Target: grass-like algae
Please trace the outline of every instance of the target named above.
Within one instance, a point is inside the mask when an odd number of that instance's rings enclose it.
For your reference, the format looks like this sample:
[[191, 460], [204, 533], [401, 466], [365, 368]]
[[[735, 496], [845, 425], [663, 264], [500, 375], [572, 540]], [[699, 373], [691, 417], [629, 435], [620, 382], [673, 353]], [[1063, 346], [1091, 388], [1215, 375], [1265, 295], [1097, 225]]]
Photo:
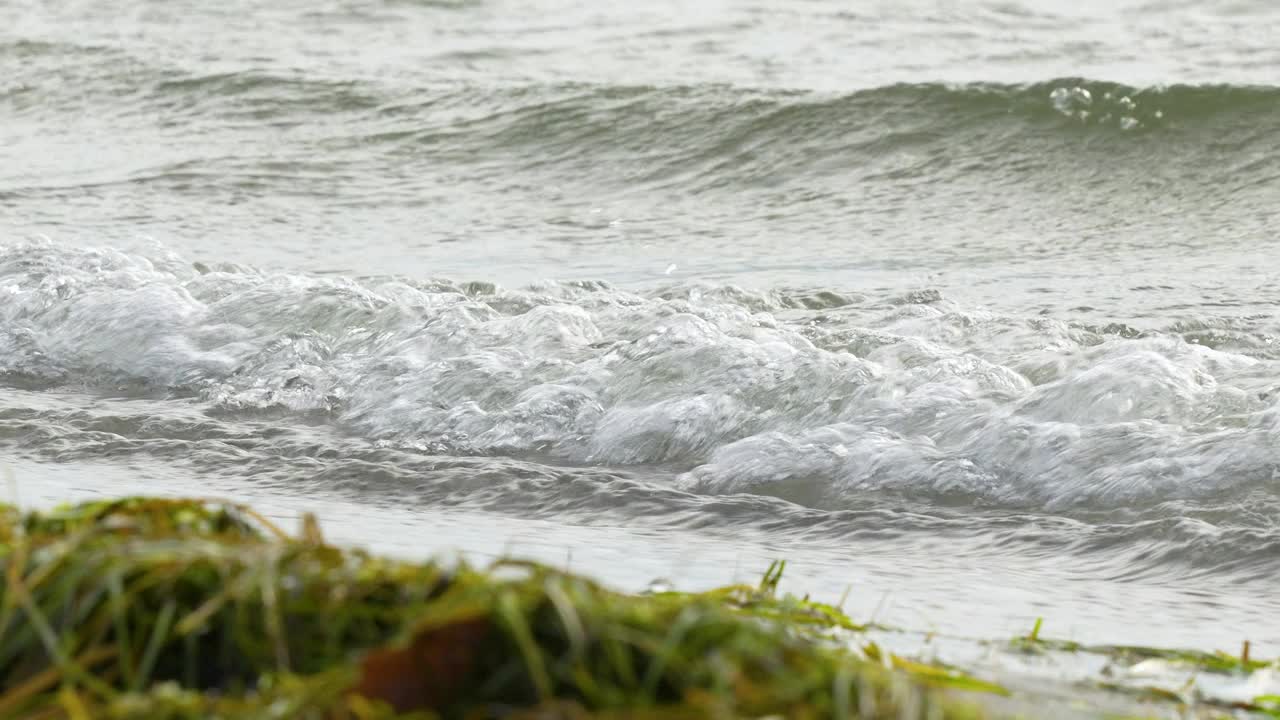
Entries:
[[[295, 537], [246, 507], [217, 501], [128, 498], [29, 512], [0, 505], [0, 718], [456, 718], [974, 718], [1003, 714], [993, 700], [1008, 694], [1000, 685], [947, 666], [899, 657], [859, 634], [866, 630], [836, 607], [779, 592], [784, 563], [776, 562], [756, 585], [732, 585], [704, 592], [621, 593], [574, 574], [531, 562], [501, 560], [482, 570], [459, 562], [394, 560], [328, 544], [310, 518]], [[1051, 646], [1036, 629], [1018, 645], [1027, 652]], [[1272, 707], [1266, 697], [1246, 710], [1265, 712]], [[1261, 667], [1261, 661], [1245, 657], [1239, 670]], [[1229, 664], [1221, 655], [1208, 657], [1224, 672]], [[1115, 648], [1116, 653], [1142, 654], [1138, 648]]]

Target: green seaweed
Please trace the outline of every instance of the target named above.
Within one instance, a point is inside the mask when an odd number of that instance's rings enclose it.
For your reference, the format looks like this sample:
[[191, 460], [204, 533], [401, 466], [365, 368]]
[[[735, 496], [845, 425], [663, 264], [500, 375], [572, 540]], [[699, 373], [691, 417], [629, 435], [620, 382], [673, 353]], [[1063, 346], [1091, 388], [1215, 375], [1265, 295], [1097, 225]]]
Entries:
[[131, 498], [28, 513], [0, 507], [0, 718], [219, 718], [562, 717], [566, 718], [679, 717], [978, 717], [979, 711], [949, 693], [999, 690], [951, 670], [899, 662], [885, 665], [854, 652], [830, 633], [860, 627], [834, 607], [777, 592], [784, 565], [777, 562], [757, 586], [733, 586], [700, 593], [625, 594], [538, 564], [504, 560], [486, 568], [391, 560], [327, 545], [312, 519], [295, 539], [246, 507], [216, 502]]
[[1248, 673], [1277, 664], [1278, 660], [1265, 660], [1250, 656], [1250, 643], [1244, 641], [1240, 655], [1235, 655], [1221, 651], [1210, 652], [1129, 645], [1086, 645], [1071, 641], [1065, 641], [1040, 637], [1044, 619], [1038, 617], [1029, 635], [1012, 638], [1009, 644], [1012, 649], [1032, 653], [1050, 650], [1064, 652], [1085, 652], [1106, 656], [1119, 665], [1132, 665], [1144, 660], [1157, 659], [1179, 664], [1204, 672], [1231, 674]]
[[[128, 498], [28, 513], [0, 506], [0, 718], [88, 719], [303, 718], [378, 720], [385, 718], [561, 718], [567, 720], [687, 718], [974, 718], [995, 715], [1008, 689], [955, 667], [919, 661], [882, 650], [841, 608], [781, 591], [784, 561], [774, 562], [757, 584], [736, 584], [699, 592], [619, 593], [580, 575], [508, 558], [479, 569], [463, 563], [394, 560], [327, 545], [314, 518], [306, 517], [296, 538], [245, 506], [212, 501]], [[1248, 673], [1266, 665], [1244, 649], [1238, 656], [1123, 646], [1086, 647], [1044, 637], [1040, 620], [1012, 646], [1024, 652], [1100, 652], [1120, 664], [1158, 657], [1213, 672]], [[1262, 697], [1222, 709], [1280, 718], [1280, 698]], [[1182, 706], [1178, 693], [1116, 686], [1114, 691], [1137, 699]], [[1011, 707], [1035, 707], [1036, 700], [1023, 697]]]

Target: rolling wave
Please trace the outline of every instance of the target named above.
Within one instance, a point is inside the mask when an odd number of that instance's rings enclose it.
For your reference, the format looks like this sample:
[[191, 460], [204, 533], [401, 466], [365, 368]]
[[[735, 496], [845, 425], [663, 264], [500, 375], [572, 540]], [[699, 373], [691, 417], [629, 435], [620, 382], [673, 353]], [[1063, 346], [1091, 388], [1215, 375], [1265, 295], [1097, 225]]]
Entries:
[[752, 493], [825, 510], [853, 507], [864, 499], [1044, 511], [1076, 517], [1167, 518], [1172, 502], [1207, 507], [1227, 503], [1280, 503], [1274, 480], [1280, 464], [1275, 438], [1280, 429], [1273, 327], [1262, 320], [1247, 330], [1257, 341], [1211, 347], [1173, 331], [1143, 333], [967, 310], [934, 293], [882, 298], [825, 293], [826, 309], [810, 310], [814, 295], [693, 285], [638, 295], [595, 282], [506, 290], [485, 284], [330, 278], [188, 264], [177, 257], [149, 257], [36, 243], [0, 248], [0, 375], [13, 387], [66, 388], [194, 400], [215, 418], [268, 416], [326, 423], [381, 447], [455, 457], [545, 457], [574, 466], [666, 467], [676, 488], [701, 495]]
[[[139, 183], [178, 190], [248, 192], [403, 193], [406, 199], [437, 191], [422, 184], [444, 167], [487, 184], [517, 175], [576, 186], [584, 182], [633, 194], [646, 188], [694, 194], [803, 187], [812, 197], [829, 197], [852, 180], [908, 190], [919, 183], [1007, 183], [1016, 178], [1114, 189], [1154, 183], [1170, 188], [1207, 186], [1227, 193], [1264, 184], [1280, 174], [1265, 150], [1280, 127], [1280, 88], [1265, 86], [1179, 86], [1143, 88], [1071, 77], [1028, 85], [970, 84], [901, 84], [841, 94], [753, 89], [726, 85], [630, 86], [562, 83], [485, 87], [457, 83], [410, 89], [370, 79], [327, 78], [275, 70], [245, 70], [200, 74], [166, 68], [143, 68], [127, 56], [94, 52], [72, 67], [19, 75], [5, 92], [20, 118], [35, 121], [78, 113], [115, 117], [115, 129], [126, 138], [164, 137], [180, 127], [182, 142], [148, 153], [151, 162], [117, 161], [86, 176], [82, 153], [66, 153], [44, 172], [47, 189], [33, 188], [17, 176], [0, 184], [0, 193], [20, 197], [65, 192], [68, 187]], [[268, 148], [244, 138], [265, 124], [287, 134], [285, 144]], [[21, 53], [65, 52], [65, 47], [27, 45]], [[1090, 159], [1089, 177], [1074, 177], [1081, 153]], [[363, 189], [360, 178], [380, 178], [378, 185]], [[194, 138], [206, 151], [192, 152]]]
[[[1268, 584], [1280, 568], [1280, 535], [1268, 522], [1275, 503], [1260, 493], [1217, 504], [1167, 503], [1162, 516], [1073, 518], [1026, 510], [942, 506], [926, 500], [886, 499], [869, 494], [848, 497], [834, 507], [811, 507], [768, 494], [704, 495], [683, 490], [671, 480], [671, 469], [656, 467], [612, 468], [566, 465], [551, 458], [439, 455], [348, 437], [332, 426], [305, 423], [296, 415], [203, 413], [172, 399], [98, 398], [89, 404], [77, 393], [11, 391], [0, 397], [0, 448], [37, 462], [96, 468], [106, 459], [137, 469], [162, 465], [184, 477], [193, 473], [209, 483], [223, 477], [251, 487], [300, 494], [349, 496], [370, 504], [491, 511], [527, 519], [630, 525], [639, 520], [649, 527], [696, 528], [725, 533], [764, 532], [775, 538], [809, 539], [826, 544], [884, 548], [929, 537], [947, 543], [949, 558], [981, 558], [1013, 552], [1026, 561], [1061, 568], [1075, 566], [1112, 579], [1183, 582], [1196, 578]], [[143, 471], [136, 482], [163, 482]]]

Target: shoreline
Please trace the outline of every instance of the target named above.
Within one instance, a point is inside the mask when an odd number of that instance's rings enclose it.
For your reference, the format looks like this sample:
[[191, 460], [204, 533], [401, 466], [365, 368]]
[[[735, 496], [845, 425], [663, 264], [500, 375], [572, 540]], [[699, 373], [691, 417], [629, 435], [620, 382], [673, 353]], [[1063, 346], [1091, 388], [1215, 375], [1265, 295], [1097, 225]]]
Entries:
[[331, 542], [399, 559], [460, 556], [479, 566], [513, 555], [587, 575], [617, 589], [640, 593], [658, 579], [681, 589], [754, 581], [775, 558], [791, 559], [782, 589], [834, 604], [844, 597], [850, 616], [900, 627], [959, 630], [979, 640], [1024, 635], [1039, 616], [1045, 618], [1055, 637], [1090, 645], [1133, 645], [1237, 650], [1248, 639], [1258, 655], [1280, 656], [1280, 630], [1256, 618], [1274, 616], [1280, 607], [1265, 581], [1242, 585], [1226, 579], [1189, 578], [1184, 584], [1173, 578], [1114, 582], [1113, 569], [1098, 564], [1106, 557], [1079, 557], [1067, 563], [1047, 553], [1028, 554], [959, 546], [955, 537], [919, 534], [878, 539], [875, 532], [858, 533], [834, 542], [821, 537], [778, 535], [751, 522], [693, 528], [644, 515], [609, 517], [550, 517], [490, 509], [465, 502], [443, 505], [412, 498], [265, 482], [246, 476], [202, 472], [200, 467], [156, 467], [113, 461], [76, 463], [35, 459], [10, 461], [14, 481], [0, 499], [31, 509], [138, 495], [184, 497], [194, 494], [248, 504], [283, 526], [293, 528], [307, 512], [318, 516]]
[[[1081, 645], [1048, 640], [1038, 625], [1017, 639], [986, 641], [861, 624], [837, 607], [778, 591], [785, 561], [774, 563], [759, 582], [696, 592], [619, 593], [579, 574], [507, 557], [480, 569], [458, 562], [398, 560], [327, 544], [313, 515], [294, 536], [247, 506], [181, 499], [129, 498], [24, 512], [7, 505], [0, 512], [0, 561], [6, 580], [0, 616], [0, 717], [394, 717], [428, 710], [444, 717], [662, 717], [1095, 717], [1159, 715], [1175, 710], [1197, 717], [1223, 717], [1232, 712], [1268, 717], [1280, 712], [1280, 664], [1251, 657], [1247, 646], [1235, 654]], [[960, 666], [947, 660], [978, 648], [988, 659]]]

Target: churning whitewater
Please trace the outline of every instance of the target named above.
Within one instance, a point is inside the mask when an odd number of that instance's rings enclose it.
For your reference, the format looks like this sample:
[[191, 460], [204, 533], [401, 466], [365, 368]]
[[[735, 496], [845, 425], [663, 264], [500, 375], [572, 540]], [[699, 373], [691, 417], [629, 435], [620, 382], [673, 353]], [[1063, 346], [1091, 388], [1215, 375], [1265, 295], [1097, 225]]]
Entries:
[[[1279, 361], [1265, 329], [1232, 327], [1223, 348], [1202, 341], [1207, 332], [1144, 332], [964, 308], [933, 291], [883, 297], [832, 292], [751, 292], [730, 286], [679, 284], [641, 293], [583, 281], [507, 291], [489, 284], [387, 278], [356, 280], [193, 264], [171, 254], [152, 257], [34, 242], [0, 248], [0, 369], [7, 385], [32, 392], [77, 390], [122, 399], [112, 414], [25, 411], [19, 395], [2, 412], [6, 451], [55, 457], [117, 453], [181, 458], [209, 470], [232, 455], [282, 482], [317, 483], [312, 466], [297, 457], [341, 458], [346, 472], [395, 493], [421, 483], [423, 463], [445, 463], [438, 495], [470, 482], [481, 505], [526, 511], [566, 504], [565, 513], [657, 514], [682, 509], [697, 523], [698, 498], [769, 496], [795, 504], [790, 530], [841, 533], [840, 513], [895, 508], [900, 531], [975, 514], [970, 531], [981, 532], [993, 509], [1074, 519], [1027, 541], [1140, 554], [1145, 571], [1180, 571], [1190, 565], [1226, 577], [1263, 577], [1279, 568], [1280, 535], [1271, 523], [1280, 501], [1276, 486]], [[513, 464], [546, 481], [532, 488], [502, 475]], [[119, 414], [132, 398], [154, 400], [133, 414]], [[648, 493], [646, 504], [629, 504], [638, 486]]]

